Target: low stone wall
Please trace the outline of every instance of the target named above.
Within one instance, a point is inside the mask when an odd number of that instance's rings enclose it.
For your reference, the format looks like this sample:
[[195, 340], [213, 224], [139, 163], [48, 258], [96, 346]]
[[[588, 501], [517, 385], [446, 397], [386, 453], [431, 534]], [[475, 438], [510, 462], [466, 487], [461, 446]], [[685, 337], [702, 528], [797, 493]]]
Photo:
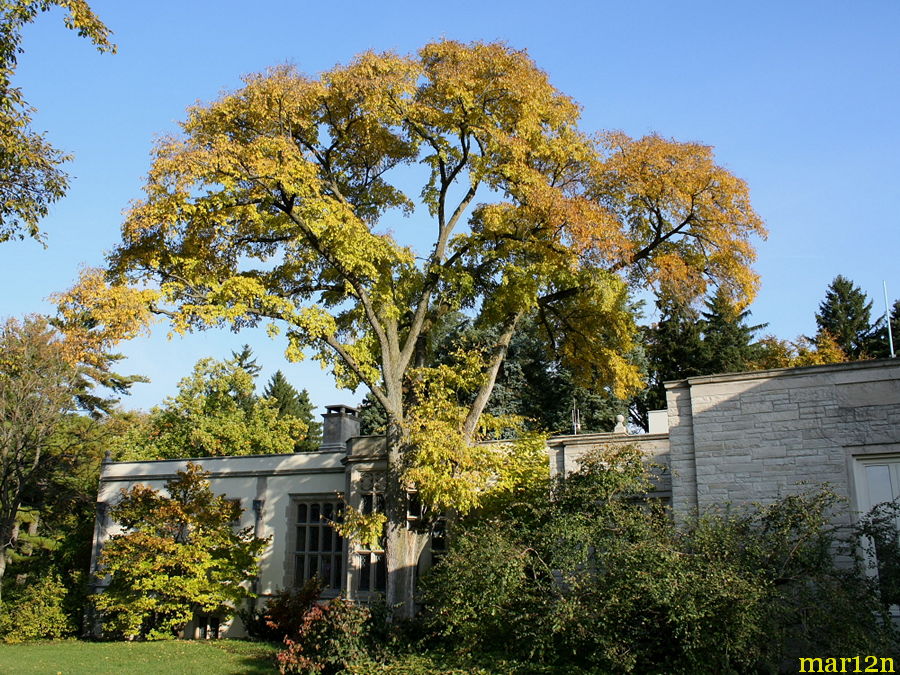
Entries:
[[672, 502], [677, 517], [715, 504], [767, 502], [798, 490], [797, 482], [828, 483], [858, 511], [866, 504], [857, 492], [860, 462], [872, 457], [890, 457], [900, 452], [900, 361], [888, 359], [822, 366], [698, 377], [667, 384], [669, 423], [670, 465], [673, 473]]

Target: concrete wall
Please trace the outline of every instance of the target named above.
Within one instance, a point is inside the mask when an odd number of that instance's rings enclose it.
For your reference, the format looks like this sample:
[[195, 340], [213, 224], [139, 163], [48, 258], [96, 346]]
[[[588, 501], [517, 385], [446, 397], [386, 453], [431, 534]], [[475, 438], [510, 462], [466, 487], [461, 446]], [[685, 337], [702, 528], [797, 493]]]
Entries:
[[715, 504], [771, 501], [797, 490], [797, 482], [829, 483], [855, 507], [859, 507], [855, 484], [863, 459], [900, 453], [900, 360], [878, 360], [823, 366], [698, 377], [667, 384], [669, 423], [670, 465], [673, 473], [672, 504], [678, 517]]

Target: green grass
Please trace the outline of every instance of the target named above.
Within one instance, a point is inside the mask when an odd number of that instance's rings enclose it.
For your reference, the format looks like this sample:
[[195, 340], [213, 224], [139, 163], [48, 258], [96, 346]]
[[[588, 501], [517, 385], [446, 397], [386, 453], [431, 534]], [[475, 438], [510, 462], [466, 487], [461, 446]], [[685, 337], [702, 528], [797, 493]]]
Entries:
[[0, 645], [0, 674], [38, 673], [53, 675], [120, 675], [124, 673], [155, 675], [259, 675], [276, 673], [272, 658], [280, 646], [231, 640], [208, 641], [114, 642], [85, 642], [72, 640], [11, 645]]

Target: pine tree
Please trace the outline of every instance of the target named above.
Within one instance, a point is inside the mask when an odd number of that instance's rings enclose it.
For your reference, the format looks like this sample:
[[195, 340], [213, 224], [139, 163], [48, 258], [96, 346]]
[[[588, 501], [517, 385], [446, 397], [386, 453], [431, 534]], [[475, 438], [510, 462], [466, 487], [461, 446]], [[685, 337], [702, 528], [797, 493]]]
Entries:
[[751, 326], [745, 323], [751, 312], [748, 310], [740, 311], [726, 294], [719, 289], [711, 298], [706, 300], [706, 311], [702, 312], [702, 366], [703, 374], [710, 374], [745, 371], [752, 368], [760, 349], [753, 342], [755, 332], [765, 328], [766, 324]]
[[815, 317], [819, 331], [824, 331], [831, 335], [845, 354], [852, 359], [868, 358], [874, 346], [877, 352], [876, 341], [877, 325], [873, 326], [870, 317], [872, 303], [863, 291], [842, 275], [838, 275], [831, 283]]
[[321, 439], [321, 423], [315, 421], [313, 413], [313, 406], [305, 389], [299, 392], [287, 380], [279, 369], [270, 379], [263, 392], [263, 397], [275, 399], [279, 417], [293, 417], [304, 421], [308, 426], [308, 431], [305, 437], [297, 441], [295, 448], [297, 452], [317, 450]]

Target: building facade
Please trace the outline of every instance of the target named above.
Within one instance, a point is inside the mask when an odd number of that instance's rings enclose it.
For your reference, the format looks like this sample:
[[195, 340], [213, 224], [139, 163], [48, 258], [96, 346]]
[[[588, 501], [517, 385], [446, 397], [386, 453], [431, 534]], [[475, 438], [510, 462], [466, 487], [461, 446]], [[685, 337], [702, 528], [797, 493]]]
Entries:
[[[551, 473], [565, 474], [578, 467], [579, 458], [596, 446], [625, 443], [636, 444], [648, 458], [669, 468], [658, 483], [658, 497], [670, 500], [676, 519], [717, 504], [773, 501], [798, 489], [797, 483], [827, 483], [851, 505], [847, 520], [879, 503], [900, 497], [900, 359], [698, 377], [667, 384], [667, 410], [651, 413], [650, 434], [628, 435], [620, 425], [618, 432], [553, 437], [547, 444]], [[209, 472], [212, 490], [239, 500], [244, 510], [242, 527], [251, 527], [258, 536], [272, 538], [262, 557], [256, 591], [263, 598], [318, 574], [327, 584], [327, 593], [344, 592], [361, 600], [386, 588], [384, 551], [359, 548], [342, 539], [327, 523], [335, 517], [344, 500], [364, 512], [378, 509], [384, 494], [385, 446], [382, 437], [359, 437], [359, 418], [355, 408], [328, 405], [323, 424], [323, 441], [319, 451], [286, 455], [191, 459]], [[107, 515], [122, 489], [140, 483], [158, 488], [186, 466], [188, 459], [144, 462], [105, 463], [101, 475], [94, 537], [93, 572], [104, 541], [119, 530]], [[439, 532], [425, 549], [418, 564], [426, 569], [447, 544]], [[225, 635], [239, 635], [243, 628], [238, 623], [224, 627]], [[407, 511], [411, 522], [420, 517], [413, 499]], [[206, 625], [190, 627], [197, 635], [205, 633]]]

